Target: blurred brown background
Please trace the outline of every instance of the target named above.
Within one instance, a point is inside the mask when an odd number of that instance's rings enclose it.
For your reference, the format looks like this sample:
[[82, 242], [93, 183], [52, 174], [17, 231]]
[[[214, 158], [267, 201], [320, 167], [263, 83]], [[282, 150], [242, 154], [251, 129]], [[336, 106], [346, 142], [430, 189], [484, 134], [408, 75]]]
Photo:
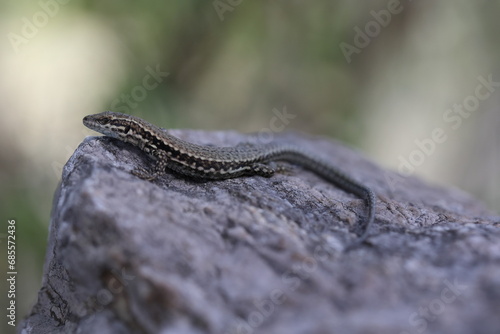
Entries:
[[[6, 221], [15, 217], [17, 224], [17, 322], [30, 310], [40, 286], [52, 197], [61, 176], [61, 168], [85, 136], [96, 135], [81, 124], [82, 116], [107, 110], [121, 111], [139, 116], [166, 128], [234, 129], [247, 132], [269, 128], [276, 113], [285, 111], [295, 116], [284, 128], [336, 138], [362, 151], [378, 164], [422, 177], [433, 183], [459, 187], [479, 198], [493, 211], [498, 210], [500, 178], [498, 171], [500, 137], [497, 130], [500, 125], [500, 75], [497, 64], [500, 57], [498, 38], [500, 3], [489, 1], [386, 1], [255, 1], [235, 0], [158, 2], [41, 0], [0, 2], [0, 113], [1, 180], [0, 203], [2, 223], [0, 269], [6, 273]], [[6, 307], [6, 285], [2, 283], [0, 288], [2, 307]]]

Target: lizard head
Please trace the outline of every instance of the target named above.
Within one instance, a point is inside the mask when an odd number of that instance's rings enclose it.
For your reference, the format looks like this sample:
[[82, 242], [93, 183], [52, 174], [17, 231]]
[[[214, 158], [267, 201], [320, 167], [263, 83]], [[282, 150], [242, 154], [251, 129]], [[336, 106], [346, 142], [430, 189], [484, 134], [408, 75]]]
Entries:
[[87, 127], [102, 134], [115, 138], [122, 139], [127, 135], [134, 121], [133, 117], [128, 115], [110, 111], [106, 111], [101, 113], [85, 116], [83, 119], [83, 124]]

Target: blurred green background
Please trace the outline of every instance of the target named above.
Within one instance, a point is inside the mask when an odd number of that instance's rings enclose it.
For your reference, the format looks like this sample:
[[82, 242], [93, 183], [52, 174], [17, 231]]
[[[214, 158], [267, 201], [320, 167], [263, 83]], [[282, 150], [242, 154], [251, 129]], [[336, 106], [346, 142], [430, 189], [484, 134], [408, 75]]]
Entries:
[[[61, 168], [86, 135], [97, 135], [81, 125], [82, 116], [107, 110], [127, 112], [144, 118], [165, 128], [231, 129], [248, 132], [268, 128], [276, 110], [296, 115], [285, 128], [336, 138], [362, 151], [374, 161], [385, 167], [398, 170], [403, 161], [414, 161], [412, 173], [432, 183], [458, 187], [480, 199], [495, 213], [500, 198], [499, 155], [500, 97], [498, 85], [480, 86], [486, 80], [500, 80], [498, 38], [500, 3], [491, 1], [408, 1], [254, 1], [237, 0], [195, 1], [93, 1], [44, 0], [0, 2], [0, 113], [1, 180], [0, 203], [2, 223], [0, 268], [5, 274], [7, 220], [15, 217], [17, 224], [17, 322], [26, 315], [35, 301], [40, 286], [53, 195], [61, 176]], [[444, 129], [446, 141], [422, 148], [436, 128]], [[7, 306], [6, 283], [0, 285], [2, 308]], [[459, 113], [457, 105], [471, 109]], [[7, 328], [5, 317], [0, 328]]]

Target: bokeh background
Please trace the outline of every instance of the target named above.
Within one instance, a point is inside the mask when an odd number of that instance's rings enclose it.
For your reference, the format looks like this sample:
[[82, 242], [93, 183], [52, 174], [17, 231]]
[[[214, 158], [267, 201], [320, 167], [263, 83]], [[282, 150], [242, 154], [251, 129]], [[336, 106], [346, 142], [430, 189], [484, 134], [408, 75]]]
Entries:
[[[285, 111], [295, 116], [284, 128], [335, 138], [361, 151], [379, 165], [398, 171], [403, 160], [413, 162], [411, 173], [432, 183], [460, 188], [480, 199], [495, 213], [499, 204], [500, 84], [481, 85], [487, 80], [500, 82], [498, 63], [500, 52], [498, 41], [500, 2], [455, 0], [299, 1], [218, 0], [214, 1], [130, 1], [25, 0], [0, 2], [0, 147], [1, 271], [6, 274], [6, 252], [7, 220], [15, 217], [17, 224], [17, 321], [30, 311], [40, 286], [53, 195], [61, 176], [62, 166], [86, 135], [96, 135], [82, 125], [82, 116], [111, 109], [136, 115], [168, 128], [232, 129], [248, 132], [269, 128], [275, 113]], [[446, 139], [433, 146], [428, 142], [436, 128], [442, 129]], [[6, 284], [0, 283], [2, 310], [7, 306]], [[465, 105], [472, 111], [459, 114], [457, 108]], [[11, 330], [2, 318], [0, 329]], [[420, 148], [418, 142], [428, 144]]]

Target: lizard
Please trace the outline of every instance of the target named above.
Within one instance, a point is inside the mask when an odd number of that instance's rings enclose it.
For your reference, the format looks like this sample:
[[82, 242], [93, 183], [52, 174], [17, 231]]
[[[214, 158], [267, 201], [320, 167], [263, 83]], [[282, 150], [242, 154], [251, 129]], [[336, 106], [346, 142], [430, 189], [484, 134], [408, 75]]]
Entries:
[[358, 245], [364, 242], [369, 235], [370, 228], [375, 219], [375, 194], [369, 187], [355, 180], [325, 160], [297, 145], [278, 142], [273, 142], [265, 144], [242, 144], [232, 147], [218, 147], [206, 145], [199, 145], [185, 141], [170, 134], [166, 131], [138, 117], [111, 111], [106, 111], [101, 113], [85, 116], [82, 121], [86, 127], [105, 135], [136, 146], [156, 161], [152, 172], [139, 167], [131, 172], [135, 175], [145, 180], [154, 180], [170, 170], [192, 178], [203, 180], [220, 180], [239, 177], [256, 175], [266, 177], [270, 177], [280, 169], [272, 165], [277, 161], [284, 161], [302, 166], [345, 191], [353, 194], [361, 198], [366, 202], [368, 214], [361, 234], [353, 245]]

